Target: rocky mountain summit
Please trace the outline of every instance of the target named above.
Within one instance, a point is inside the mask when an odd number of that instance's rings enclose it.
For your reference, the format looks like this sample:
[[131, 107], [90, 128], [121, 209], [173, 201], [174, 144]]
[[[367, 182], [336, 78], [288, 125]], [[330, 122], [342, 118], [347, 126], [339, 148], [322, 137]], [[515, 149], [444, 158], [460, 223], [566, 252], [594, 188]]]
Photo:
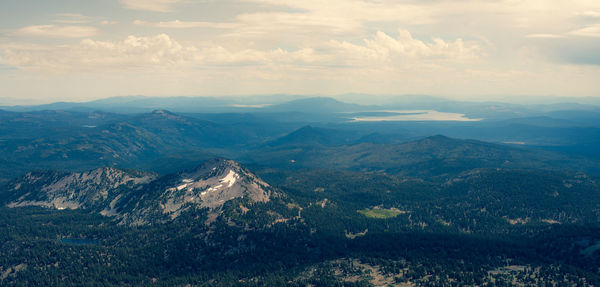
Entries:
[[146, 224], [153, 222], [152, 218], [168, 218], [165, 220], [173, 220], [186, 211], [207, 209], [213, 214], [228, 201], [237, 198], [245, 198], [251, 202], [266, 202], [270, 200], [273, 192], [268, 184], [234, 161], [225, 159], [212, 159], [193, 169], [175, 174], [165, 176], [149, 183], [144, 189], [143, 193], [136, 193], [128, 198], [120, 199], [116, 202], [111, 202], [111, 209], [101, 211], [106, 215], [116, 215], [122, 218], [122, 222], [134, 225]]
[[269, 200], [270, 196], [269, 185], [242, 167], [235, 161], [217, 159], [208, 161], [199, 167], [191, 171], [180, 173], [173, 183], [173, 186], [165, 189], [161, 196], [162, 201], [161, 207], [164, 212], [175, 216], [180, 213], [186, 203], [194, 203], [197, 205], [211, 209], [222, 206], [224, 202], [236, 198], [243, 198], [246, 196], [255, 202], [265, 202]]
[[236, 162], [225, 159], [212, 159], [191, 170], [160, 177], [153, 174], [136, 171], [128, 171], [115, 168], [101, 168], [79, 173], [47, 171], [31, 172], [9, 183], [8, 187], [9, 197], [6, 206], [11, 207], [36, 206], [59, 209], [87, 209], [114, 218], [124, 224], [135, 225], [142, 225], [173, 220], [187, 210], [207, 209], [212, 212], [230, 200], [243, 197], [251, 202], [268, 202], [273, 192], [269, 185]]

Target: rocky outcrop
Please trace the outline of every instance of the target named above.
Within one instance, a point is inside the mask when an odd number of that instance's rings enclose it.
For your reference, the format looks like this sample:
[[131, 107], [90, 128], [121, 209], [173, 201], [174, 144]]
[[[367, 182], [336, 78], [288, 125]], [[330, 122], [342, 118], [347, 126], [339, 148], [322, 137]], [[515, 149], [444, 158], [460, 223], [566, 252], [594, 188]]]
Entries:
[[235, 161], [224, 159], [212, 159], [193, 169], [175, 174], [158, 177], [153, 174], [109, 168], [101, 168], [82, 173], [40, 172], [32, 172], [12, 182], [9, 186], [10, 198], [7, 207], [38, 206], [59, 209], [88, 209], [114, 218], [124, 224], [133, 225], [141, 225], [172, 220], [188, 210], [207, 209], [212, 212], [223, 206], [227, 201], [238, 198], [247, 199], [251, 202], [268, 202], [273, 194], [270, 186]]
[[92, 208], [103, 205], [107, 200], [116, 196], [120, 193], [139, 188], [157, 178], [154, 174], [121, 170], [116, 168], [105, 167], [79, 173], [64, 173], [51, 171], [31, 172], [9, 185], [9, 192], [18, 197], [8, 203], [8, 207], [33, 206], [39, 206], [60, 209]]

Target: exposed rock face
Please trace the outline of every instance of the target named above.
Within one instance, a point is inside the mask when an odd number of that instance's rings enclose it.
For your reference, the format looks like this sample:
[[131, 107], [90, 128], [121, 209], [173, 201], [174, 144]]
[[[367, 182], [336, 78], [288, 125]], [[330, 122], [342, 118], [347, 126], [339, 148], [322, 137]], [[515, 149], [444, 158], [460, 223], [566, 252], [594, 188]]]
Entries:
[[9, 207], [32, 206], [39, 206], [51, 208], [62, 209], [92, 208], [102, 204], [110, 198], [116, 196], [124, 190], [130, 190], [138, 188], [155, 179], [154, 175], [145, 173], [135, 172], [128, 172], [114, 168], [106, 167], [80, 173], [40, 172], [30, 172], [23, 177], [12, 184], [10, 190], [14, 194], [19, 194], [18, 198], [11, 201], [8, 205]]
[[172, 186], [165, 189], [160, 196], [160, 207], [165, 214], [169, 214], [172, 218], [176, 217], [189, 206], [193, 206], [197, 208], [206, 208], [213, 209], [221, 206], [227, 201], [236, 198], [242, 198], [247, 197], [256, 202], [265, 202], [269, 200], [271, 194], [269, 185], [242, 167], [234, 161], [221, 159], [218, 159], [209, 161], [192, 171], [179, 174], [172, 182]]
[[103, 168], [81, 173], [33, 172], [11, 183], [9, 190], [12, 195], [7, 206], [11, 207], [30, 206], [39, 206], [60, 209], [73, 209], [82, 208], [96, 211], [105, 216], [114, 217], [123, 224], [140, 225], [175, 219], [185, 210], [206, 208], [213, 211], [221, 207], [225, 202], [237, 198], [246, 198], [253, 202], [266, 202], [270, 200], [272, 193], [270, 186], [234, 161], [223, 159], [213, 159], [192, 170], [158, 178], [152, 174], [137, 172], [129, 172], [113, 168]]

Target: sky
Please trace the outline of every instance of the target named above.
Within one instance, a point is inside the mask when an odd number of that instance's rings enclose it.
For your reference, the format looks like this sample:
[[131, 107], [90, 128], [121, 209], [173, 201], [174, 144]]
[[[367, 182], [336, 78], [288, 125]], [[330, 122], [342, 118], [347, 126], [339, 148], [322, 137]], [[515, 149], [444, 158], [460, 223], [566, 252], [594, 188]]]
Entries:
[[558, 96], [563, 97], [600, 97], [600, 0], [406, 0], [296, 0], [1, 0], [0, 5], [0, 99], [28, 103], [63, 101], [85, 101], [116, 96], [138, 95], [155, 96], [213, 96], [273, 94], [331, 95], [353, 93], [380, 95], [422, 94], [457, 99], [491, 99], [502, 97]]

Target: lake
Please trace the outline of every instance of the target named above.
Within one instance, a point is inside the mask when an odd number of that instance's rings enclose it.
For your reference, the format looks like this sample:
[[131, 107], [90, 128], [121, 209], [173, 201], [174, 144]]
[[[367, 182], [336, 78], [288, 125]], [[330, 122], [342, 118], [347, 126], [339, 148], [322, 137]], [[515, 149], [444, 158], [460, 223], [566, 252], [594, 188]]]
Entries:
[[433, 110], [386, 110], [384, 111], [377, 111], [354, 113], [350, 121], [361, 122], [371, 122], [394, 121], [465, 121], [463, 122], [472, 121], [479, 121], [483, 119], [469, 118], [463, 114], [459, 113], [455, 113], [441, 112]]

